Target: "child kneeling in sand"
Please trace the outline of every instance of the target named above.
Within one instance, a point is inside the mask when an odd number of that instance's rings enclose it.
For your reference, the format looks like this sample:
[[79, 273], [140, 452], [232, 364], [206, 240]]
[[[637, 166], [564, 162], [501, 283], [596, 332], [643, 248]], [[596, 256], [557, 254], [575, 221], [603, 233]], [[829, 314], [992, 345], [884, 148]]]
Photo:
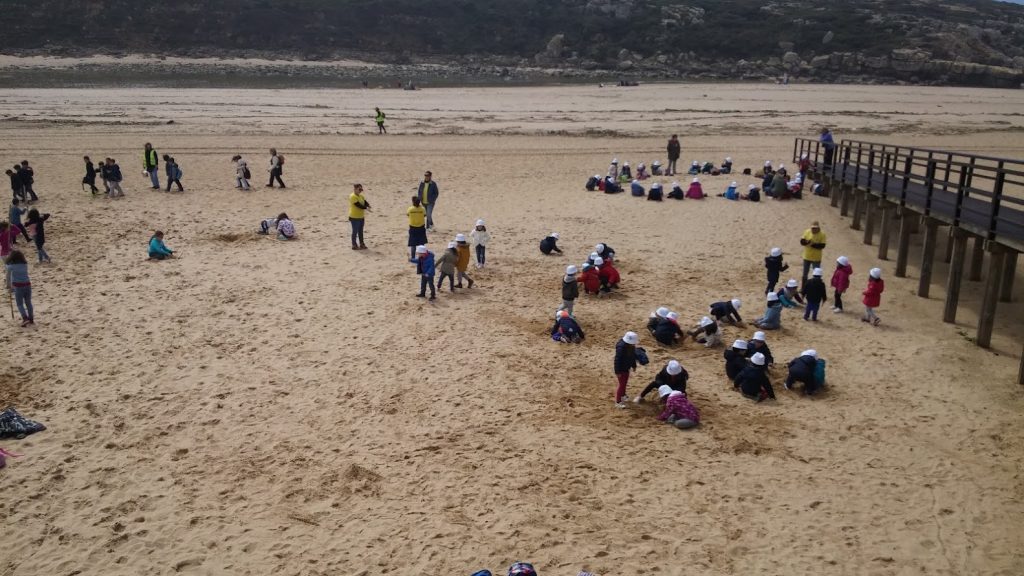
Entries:
[[[657, 418], [680, 429], [687, 429], [696, 427], [700, 421], [700, 417], [698, 409], [690, 403], [685, 393], [676, 389], [668, 393], [665, 408]], [[660, 395], [664, 390], [659, 390]]]
[[149, 247], [148, 252], [150, 260], [163, 260], [174, 257], [174, 251], [165, 245], [163, 239], [164, 235], [162, 231], [156, 231], [149, 241]]
[[274, 228], [278, 233], [277, 238], [280, 240], [288, 240], [295, 239], [296, 235], [294, 224], [289, 218], [286, 213], [281, 213], [275, 218], [270, 218], [262, 220], [260, 224], [261, 228], [259, 234], [268, 235], [271, 228]]
[[559, 309], [555, 315], [555, 322], [551, 330], [551, 337], [553, 341], [567, 343], [579, 343], [583, 341], [585, 337], [584, 332], [576, 320], [571, 317], [568, 311], [564, 309]]

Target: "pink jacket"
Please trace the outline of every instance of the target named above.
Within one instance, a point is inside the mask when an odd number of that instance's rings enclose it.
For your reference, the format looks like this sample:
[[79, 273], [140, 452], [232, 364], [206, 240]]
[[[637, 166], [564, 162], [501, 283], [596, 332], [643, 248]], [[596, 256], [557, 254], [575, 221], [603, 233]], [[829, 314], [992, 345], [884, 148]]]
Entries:
[[702, 187], [700, 183], [691, 183], [685, 195], [687, 198], [696, 199], [703, 199], [705, 196]]
[[17, 229], [12, 226], [10, 226], [5, 233], [0, 233], [0, 256], [6, 258], [12, 251], [13, 238], [14, 240], [17, 236]]
[[840, 266], [838, 264], [831, 279], [831, 286], [835, 288], [838, 292], [843, 293], [848, 290], [850, 283], [850, 276], [853, 274], [852, 265]]

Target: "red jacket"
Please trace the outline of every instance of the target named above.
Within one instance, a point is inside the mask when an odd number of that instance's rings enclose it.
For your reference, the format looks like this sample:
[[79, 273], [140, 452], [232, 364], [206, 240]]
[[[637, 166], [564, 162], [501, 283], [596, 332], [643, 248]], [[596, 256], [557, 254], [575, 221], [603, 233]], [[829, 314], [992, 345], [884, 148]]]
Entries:
[[577, 280], [578, 282], [582, 282], [584, 285], [585, 292], [590, 293], [598, 293], [600, 289], [600, 281], [599, 274], [596, 268], [591, 267], [580, 274]]
[[850, 277], [853, 273], [852, 266], [848, 265], [844, 266], [838, 266], [838, 264], [831, 279], [831, 286], [835, 288], [838, 292], [843, 293], [848, 290], [850, 283]]
[[610, 262], [606, 262], [599, 268], [599, 277], [604, 278], [609, 285], [617, 285], [621, 279], [619, 272], [614, 268]]
[[867, 287], [863, 294], [864, 295], [863, 304], [867, 307], [874, 308], [880, 306], [880, 299], [881, 295], [884, 291], [884, 281], [881, 279], [869, 279]]
[[694, 199], [703, 199], [705, 196], [702, 187], [700, 183], [691, 183], [685, 195], [687, 198]]

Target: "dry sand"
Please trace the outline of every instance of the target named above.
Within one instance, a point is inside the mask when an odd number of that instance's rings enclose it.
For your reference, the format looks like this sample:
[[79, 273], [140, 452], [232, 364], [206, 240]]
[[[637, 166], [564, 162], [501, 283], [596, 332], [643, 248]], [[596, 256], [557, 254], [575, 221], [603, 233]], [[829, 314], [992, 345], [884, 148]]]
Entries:
[[[1001, 304], [992, 352], [971, 345], [981, 284], [967, 283], [958, 324], [940, 322], [946, 265], [937, 263], [931, 300], [916, 298], [916, 261], [907, 279], [897, 279], [822, 198], [789, 203], [651, 202], [582, 191], [586, 175], [604, 171], [612, 155], [635, 162], [660, 158], [669, 132], [682, 135], [684, 160], [734, 158], [738, 168], [791, 158], [792, 139], [826, 120], [843, 136], [1024, 156], [1024, 91], [819, 86], [665, 85], [634, 88], [563, 87], [422, 91], [0, 90], [0, 158], [33, 161], [48, 225], [51, 266], [32, 265], [38, 327], [22, 331], [12, 320], [0, 336], [5, 359], [0, 400], [49, 425], [47, 432], [1, 445], [26, 455], [0, 472], [0, 576], [144, 574], [461, 574], [530, 559], [543, 575], [734, 574], [1024, 574], [1022, 392], [1014, 383], [1024, 333], [1019, 276], [1013, 304]], [[694, 323], [712, 300], [739, 296], [747, 319], [762, 311], [763, 255], [778, 244], [798, 266], [799, 234], [816, 218], [829, 236], [826, 261], [848, 254], [855, 269], [848, 313], [808, 325], [790, 310], [769, 342], [780, 364], [812, 345], [829, 361], [830, 390], [814, 400], [783, 391], [777, 369], [778, 402], [755, 405], [731, 391], [718, 350], [664, 349], [642, 334], [653, 364], [639, 370], [629, 385], [634, 396], [668, 358], [679, 358], [689, 371], [691, 396], [705, 419], [700, 430], [681, 432], [656, 422], [654, 406], [613, 409], [612, 346], [625, 329], [641, 330], [648, 311], [666, 304]], [[473, 271], [478, 287], [428, 303], [413, 297], [419, 283], [407, 258], [405, 207], [423, 168], [441, 182], [434, 247], [485, 217], [493, 237], [486, 271]], [[575, 310], [589, 337], [582, 346], [555, 345], [546, 338], [564, 265], [580, 262], [598, 240], [612, 244], [621, 256], [623, 292], [606, 299], [582, 298]], [[116, 157], [125, 171], [127, 198], [117, 202], [91, 198], [80, 190], [81, 154]], [[229, 157], [243, 152], [260, 180], [270, 145], [285, 153], [287, 190], [234, 191]], [[150, 191], [138, 167], [144, 141], [179, 158], [188, 191], [182, 195]], [[367, 222], [368, 252], [349, 251], [344, 203], [353, 181], [363, 182], [374, 209]], [[887, 275], [879, 329], [858, 322], [859, 291], [876, 263]], [[282, 211], [294, 217], [301, 239], [288, 244], [253, 234], [259, 220]], [[182, 258], [162, 263], [145, 263], [146, 240], [158, 228]], [[565, 257], [541, 257], [536, 241], [559, 230]], [[370, 136], [372, 106], [388, 111], [392, 136]], [[707, 178], [708, 191], [720, 193], [731, 178]], [[725, 328], [728, 342], [753, 330]]]

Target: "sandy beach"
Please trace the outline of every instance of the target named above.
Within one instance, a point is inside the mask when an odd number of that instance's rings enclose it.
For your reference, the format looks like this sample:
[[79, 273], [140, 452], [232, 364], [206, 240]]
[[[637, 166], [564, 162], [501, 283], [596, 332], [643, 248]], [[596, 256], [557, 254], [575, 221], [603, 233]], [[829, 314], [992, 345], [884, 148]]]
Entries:
[[[793, 202], [732, 203], [721, 199], [656, 203], [583, 191], [586, 176], [605, 171], [612, 156], [634, 163], [664, 158], [667, 135], [681, 135], [683, 163], [732, 157], [738, 169], [792, 159], [793, 140], [826, 123], [841, 137], [1024, 157], [1024, 91], [947, 88], [664, 84], [625, 89], [590, 86], [400, 90], [0, 90], [0, 159], [33, 162], [53, 265], [30, 265], [38, 326], [23, 330], [11, 319], [1, 334], [0, 401], [49, 426], [47, 431], [0, 446], [25, 455], [0, 471], [0, 576], [186, 574], [288, 575], [465, 574], [487, 567], [499, 575], [515, 560], [532, 561], [541, 575], [574, 575], [584, 569], [605, 576], [722, 574], [1013, 575], [1024, 573], [1024, 392], [1015, 383], [1024, 332], [1021, 272], [1010, 304], [1001, 302], [991, 351], [972, 345], [983, 284], [966, 281], [956, 325], [941, 323], [946, 265], [937, 261], [930, 300], [915, 296], [920, 237], [915, 237], [908, 278], [899, 279], [823, 197]], [[783, 367], [774, 370], [777, 402], [754, 404], [733, 391], [725, 376], [721, 349], [660, 347], [642, 328], [650, 311], [664, 304], [694, 325], [713, 301], [740, 297], [745, 320], [762, 313], [765, 253], [779, 245], [799, 278], [799, 237], [817, 219], [828, 236], [826, 281], [841, 253], [855, 268], [846, 313], [808, 324], [788, 309], [768, 342], [780, 365], [810, 347], [829, 361], [829, 390], [812, 400], [782, 389]], [[442, 191], [429, 244], [437, 250], [483, 217], [492, 236], [487, 269], [470, 271], [477, 287], [424, 302], [408, 254], [406, 208], [424, 169], [432, 170]], [[653, 401], [619, 411], [612, 406], [614, 344], [626, 329], [638, 331], [652, 361], [629, 381], [633, 396], [673, 357], [690, 371], [689, 395], [702, 414], [701, 428], [683, 432], [658, 422]], [[624, 280], [619, 294], [578, 300], [575, 312], [588, 337], [582, 346], [552, 344], [548, 335], [565, 265], [582, 263], [597, 241], [615, 246]], [[81, 191], [82, 155], [116, 157], [125, 172], [126, 199], [113, 202]], [[176, 157], [184, 171], [185, 194], [154, 192], [140, 174], [143, 143]], [[349, 250], [346, 201], [353, 182], [362, 182], [373, 208], [366, 222], [367, 251]], [[873, 266], [882, 267], [886, 281], [878, 328], [859, 322], [860, 293]], [[285, 211], [295, 220], [300, 239], [284, 243], [255, 233], [260, 220]], [[263, 188], [269, 147], [286, 155], [285, 190]], [[158, 228], [180, 259], [146, 263], [146, 242]], [[233, 154], [247, 157], [257, 185], [250, 193], [233, 189]], [[710, 194], [757, 181], [737, 174], [703, 179]], [[565, 256], [543, 257], [536, 243], [557, 230]], [[373, 106], [388, 112], [389, 136], [374, 136]], [[725, 327], [725, 341], [751, 336], [754, 328]]]

